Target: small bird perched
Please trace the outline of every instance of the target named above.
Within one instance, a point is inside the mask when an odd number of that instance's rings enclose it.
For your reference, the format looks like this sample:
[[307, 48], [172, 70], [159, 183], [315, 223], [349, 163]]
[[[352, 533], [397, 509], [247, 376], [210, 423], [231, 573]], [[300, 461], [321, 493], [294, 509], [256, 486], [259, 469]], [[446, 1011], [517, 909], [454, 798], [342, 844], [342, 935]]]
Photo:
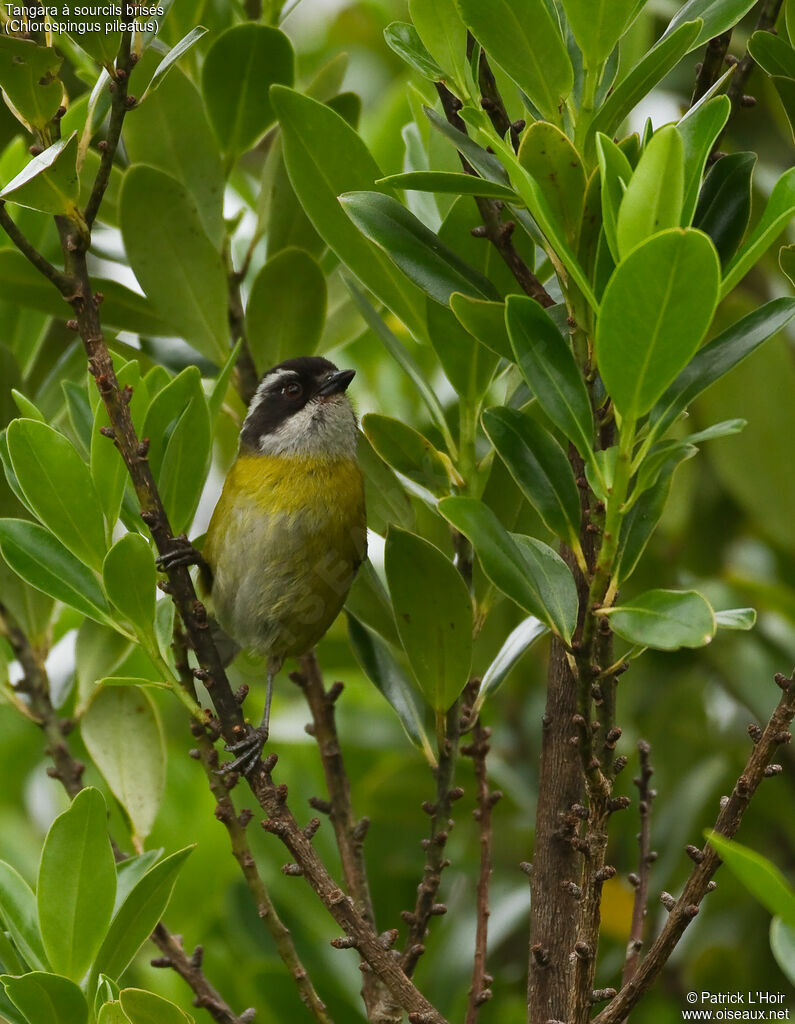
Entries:
[[229, 768], [249, 770], [257, 761], [267, 737], [273, 681], [285, 658], [306, 653], [320, 640], [341, 610], [359, 565], [366, 556], [366, 519], [363, 480], [356, 458], [358, 435], [356, 417], [345, 392], [356, 371], [340, 369], [322, 356], [290, 358], [269, 370], [262, 378], [241, 429], [239, 450], [211, 519], [202, 553], [212, 579], [210, 593], [213, 616], [235, 643], [267, 658], [267, 694], [262, 724], [245, 739], [226, 748], [239, 755]]

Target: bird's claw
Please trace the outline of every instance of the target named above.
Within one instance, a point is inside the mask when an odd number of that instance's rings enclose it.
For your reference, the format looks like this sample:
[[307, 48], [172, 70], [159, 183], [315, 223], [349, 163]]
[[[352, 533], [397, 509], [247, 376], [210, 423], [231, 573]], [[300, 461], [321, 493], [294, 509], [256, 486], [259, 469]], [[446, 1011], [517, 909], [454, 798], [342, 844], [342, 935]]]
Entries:
[[159, 556], [156, 560], [157, 569], [164, 572], [179, 566], [201, 565], [203, 561], [202, 555], [188, 540], [186, 536], [172, 538], [170, 549]]
[[246, 736], [236, 742], [225, 745], [224, 749], [228, 752], [237, 755], [234, 760], [223, 764], [220, 769], [221, 774], [227, 774], [233, 772], [240, 772], [245, 775], [252, 771], [260, 761], [263, 749], [268, 737], [268, 731], [267, 727], [252, 728], [249, 724]]

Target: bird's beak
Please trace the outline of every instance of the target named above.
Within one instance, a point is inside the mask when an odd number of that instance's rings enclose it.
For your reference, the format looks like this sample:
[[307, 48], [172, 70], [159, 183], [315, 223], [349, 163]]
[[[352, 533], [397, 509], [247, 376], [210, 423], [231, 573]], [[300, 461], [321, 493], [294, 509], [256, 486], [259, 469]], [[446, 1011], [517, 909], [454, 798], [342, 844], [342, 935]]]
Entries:
[[355, 370], [338, 370], [327, 378], [317, 391], [318, 397], [328, 397], [345, 392], [350, 383], [355, 375]]

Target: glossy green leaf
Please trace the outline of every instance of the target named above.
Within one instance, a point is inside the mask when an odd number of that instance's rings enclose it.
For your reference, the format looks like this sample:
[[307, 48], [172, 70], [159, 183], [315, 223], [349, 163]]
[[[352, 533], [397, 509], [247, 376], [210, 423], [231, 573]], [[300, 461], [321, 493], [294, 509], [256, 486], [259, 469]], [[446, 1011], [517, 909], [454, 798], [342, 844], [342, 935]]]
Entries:
[[46, 970], [49, 966], [38, 927], [36, 897], [28, 884], [12, 866], [0, 860], [0, 917], [3, 923], [3, 929], [7, 931], [28, 966], [34, 970]]
[[494, 0], [486, 6], [479, 0], [456, 0], [460, 12], [468, 28], [487, 52], [528, 96], [549, 121], [559, 121], [561, 105], [573, 88], [573, 73], [571, 63], [558, 25], [543, 0]]
[[704, 45], [711, 39], [736, 25], [754, 5], [755, 0], [690, 0], [679, 8], [666, 29], [666, 36], [684, 23], [699, 18], [703, 23], [700, 32], [692, 44], [691, 49]]
[[453, 0], [409, 0], [409, 12], [413, 23], [422, 42], [435, 61], [448, 73], [452, 72], [454, 81], [465, 84], [468, 63], [467, 56], [467, 30], [460, 17]]
[[150, 438], [149, 462], [156, 479], [159, 475], [167, 445], [175, 423], [184, 412], [191, 400], [201, 389], [201, 373], [197, 366], [188, 366], [172, 379], [155, 395], [147, 409], [141, 434]]
[[[795, 985], [795, 926], [789, 926], [779, 917], [775, 917], [771, 920], [770, 933], [770, 946], [777, 963], [783, 974], [787, 977], [791, 984]], [[795, 31], [791, 34], [795, 36]]]
[[737, 608], [733, 609], [728, 609], [715, 612], [716, 623], [718, 628], [736, 631], [747, 631], [753, 628], [756, 623], [757, 617], [756, 609], [751, 608]]
[[619, 262], [619, 249], [617, 231], [618, 215], [625, 192], [633, 175], [633, 169], [623, 151], [607, 136], [600, 132], [596, 136], [596, 147], [599, 165], [599, 173], [601, 180], [601, 208], [605, 237], [614, 261]]
[[478, 500], [465, 497], [450, 497], [439, 502], [439, 510], [449, 522], [468, 538], [475, 549], [484, 572], [494, 585], [518, 605], [547, 624], [566, 641], [570, 639], [576, 624], [577, 610], [576, 586], [570, 572], [560, 557], [550, 548], [532, 538], [512, 535], [501, 524], [492, 510]]
[[738, 434], [748, 425], [748, 421], [741, 418], [733, 418], [713, 425], [688, 436], [685, 440], [692, 444], [699, 444], [704, 441], [715, 439]]
[[571, 547], [579, 547], [580, 520], [581, 516], [579, 492], [567, 456], [554, 437], [537, 424], [532, 418], [514, 409], [501, 407], [486, 410], [482, 416], [485, 431], [519, 487], [537, 511], [549, 529]]
[[779, 266], [782, 272], [789, 280], [791, 284], [795, 287], [795, 244], [788, 246], [783, 246], [779, 251]]
[[708, 234], [713, 240], [723, 266], [733, 257], [744, 235], [750, 218], [751, 208], [752, 179], [757, 158], [755, 153], [743, 152], [726, 155], [716, 162], [710, 170], [701, 189], [693, 219], [693, 225]]
[[63, 87], [57, 76], [64, 58], [52, 47], [41, 47], [31, 40], [15, 38], [3, 32], [0, 36], [0, 82], [3, 92], [26, 124], [35, 128], [44, 129], [55, 114], [62, 101]]
[[730, 840], [714, 831], [708, 831], [704, 834], [730, 870], [762, 905], [772, 914], [780, 917], [789, 928], [795, 928], [795, 891], [780, 870], [768, 859], [742, 844]]
[[662, 37], [640, 60], [616, 86], [597, 112], [590, 126], [591, 133], [601, 131], [611, 137], [634, 107], [674, 68], [679, 61], [693, 46], [700, 33], [702, 21], [684, 22], [668, 35]]
[[303, 210], [290, 181], [284, 159], [280, 134], [276, 135], [263, 166], [260, 220], [264, 222], [267, 211], [267, 251], [269, 259], [287, 247], [296, 247], [318, 257], [325, 251], [326, 245]]
[[110, 20], [106, 20], [101, 31], [94, 31], [93, 26], [97, 20], [95, 12], [89, 7], [72, 6], [62, 3], [58, 5], [62, 14], [57, 18], [52, 18], [53, 23], [60, 23], [60, 32], [69, 33], [79, 47], [99, 64], [112, 68], [120, 47], [121, 31], [108, 31], [107, 26]]
[[157, 575], [152, 550], [141, 534], [128, 532], [115, 543], [106, 556], [102, 568], [105, 591], [114, 606], [134, 627], [138, 633], [148, 637], [152, 632], [154, 619]]
[[366, 505], [368, 516], [368, 528], [385, 537], [389, 525], [393, 523], [410, 530], [414, 524], [414, 513], [411, 503], [404, 487], [395, 474], [376, 452], [364, 434], [360, 432], [358, 447], [358, 461], [364, 477]]
[[269, 87], [275, 83], [292, 86], [294, 74], [294, 57], [291, 44], [285, 33], [271, 26], [248, 22], [232, 26], [218, 36], [206, 54], [202, 70], [202, 88], [211, 121], [223, 149], [230, 156], [235, 157], [248, 150], [274, 121], [276, 116], [269, 99]]
[[415, 27], [409, 23], [393, 21], [384, 29], [384, 37], [387, 44], [393, 51], [422, 76], [432, 81], [442, 81], [445, 77], [445, 71], [436, 62], [423, 44]]
[[449, 124], [444, 117], [426, 105], [423, 109], [432, 126], [458, 150], [465, 157], [484, 179], [498, 184], [509, 185], [509, 177], [504, 167], [496, 157], [485, 149], [463, 132]]
[[99, 570], [105, 551], [105, 533], [99, 501], [87, 466], [69, 440], [46, 424], [34, 420], [20, 419], [10, 423], [7, 434], [10, 457], [16, 477], [30, 506], [41, 521], [68, 549], [87, 565]]
[[384, 177], [359, 135], [337, 114], [325, 105], [284, 87], [274, 85], [270, 96], [282, 128], [285, 160], [291, 183], [315, 228], [339, 258], [359, 279], [374, 294], [419, 337], [424, 336], [424, 315], [421, 295], [391, 263], [385, 255], [359, 232], [340, 205], [338, 196], [348, 191], [372, 189], [374, 181]]
[[518, 155], [520, 163], [536, 182], [546, 198], [553, 217], [560, 226], [568, 243], [575, 248], [578, 240], [586, 187], [585, 171], [578, 153], [566, 135], [556, 126], [546, 122], [534, 122], [523, 133]]
[[768, 248], [795, 214], [795, 166], [784, 173], [774, 187], [761, 218], [753, 229], [740, 250], [725, 269], [721, 292], [721, 298], [725, 297], [739, 282]]
[[505, 202], [519, 202], [519, 198], [513, 190], [507, 187], [471, 174], [442, 171], [413, 171], [392, 175], [378, 180], [376, 184], [398, 189], [446, 194], [482, 196], [501, 200]]
[[129, 1019], [122, 1009], [121, 1004], [118, 1000], [105, 1003], [100, 1007], [97, 1018], [97, 1024], [129, 1024]]
[[[707, 160], [731, 113], [731, 102], [727, 96], [715, 96], [679, 122], [676, 129], [682, 140], [684, 160], [684, 188], [681, 224], [686, 227], [691, 224], [696, 210], [703, 175]], [[669, 184], [668, 178], [661, 177], [659, 182], [665, 182], [665, 192]]]
[[124, 126], [124, 141], [132, 163], [145, 163], [168, 174], [183, 184], [197, 210], [205, 232], [215, 247], [220, 250], [224, 236], [223, 208], [224, 174], [221, 158], [200, 92], [179, 68], [173, 68], [156, 92], [148, 94], [145, 102], [126, 115]]
[[73, 555], [46, 529], [27, 520], [3, 519], [0, 523], [0, 552], [11, 569], [30, 585], [73, 608], [97, 622], [106, 623], [110, 621], [110, 612], [101, 589], [93, 572]]
[[660, 436], [698, 395], [734, 367], [769, 338], [774, 336], [788, 324], [795, 315], [795, 298], [779, 298], [769, 302], [742, 318], [699, 350], [691, 361], [660, 398], [650, 414], [655, 436]]
[[449, 494], [456, 475], [448, 456], [438, 450], [421, 433], [399, 420], [371, 412], [362, 419], [362, 429], [378, 455], [394, 469], [438, 496]]
[[777, 91], [789, 123], [794, 140], [795, 138], [795, 79], [778, 76], [772, 76], [771, 81]]
[[453, 293], [450, 297], [450, 308], [461, 325], [484, 346], [503, 358], [513, 361], [514, 355], [506, 328], [504, 303], [472, 298], [461, 293]]
[[387, 644], [350, 614], [348, 618], [348, 634], [353, 652], [366, 675], [382, 694], [396, 713], [409, 739], [424, 752], [431, 763], [436, 763], [425, 727], [423, 706], [414, 684]]
[[458, 291], [476, 298], [497, 299], [499, 294], [489, 280], [462, 260], [408, 210], [391, 197], [375, 192], [353, 192], [340, 196], [340, 202], [345, 212], [363, 235], [380, 248], [411, 281], [437, 302], [447, 305], [451, 293]]
[[518, 365], [540, 406], [551, 420], [577, 448], [586, 460], [593, 446], [593, 417], [586, 387], [570, 349], [548, 314], [532, 299], [522, 296], [509, 296], [506, 305], [506, 323]]
[[120, 1003], [131, 1024], [195, 1024], [194, 1019], [191, 1015], [185, 1013], [172, 1002], [145, 990], [129, 988], [122, 990], [120, 994]]
[[[92, 967], [93, 978], [103, 974], [116, 981], [124, 971], [163, 915], [169, 903], [178, 874], [194, 847], [190, 846], [167, 857], [149, 869], [135, 884], [115, 914]], [[146, 785], [146, 780], [141, 778], [140, 783]]]
[[564, 0], [563, 7], [571, 30], [585, 58], [586, 66], [595, 69], [606, 60], [629, 24], [634, 18], [639, 8], [638, 0], [570, 0]]
[[[399, 636], [420, 689], [431, 707], [438, 712], [445, 712], [458, 697], [468, 680], [472, 650], [472, 605], [467, 587], [454, 565], [438, 548], [412, 533], [392, 527], [387, 536], [385, 554], [386, 574]], [[423, 580], [423, 586], [417, 587], [417, 580]]]
[[208, 408], [212, 423], [221, 412], [233, 374], [236, 368], [239, 355], [242, 348], [243, 339], [239, 339], [230, 353], [226, 362], [214, 380], [211, 391], [208, 397]]
[[172, 47], [159, 63], [140, 101], [142, 102], [163, 83], [169, 72], [180, 58], [208, 32], [204, 26], [199, 25], [194, 28]]
[[78, 174], [76, 169], [77, 137], [76, 131], [67, 139], [61, 139], [33, 158], [17, 176], [0, 191], [0, 199], [42, 212], [72, 217], [76, 215], [80, 189]]
[[[688, 441], [671, 440], [661, 442], [652, 446], [641, 463], [634, 482], [631, 498], [627, 505], [627, 509], [633, 505], [643, 493], [656, 484], [662, 473], [670, 465], [679, 463], [694, 456], [698, 450], [693, 443], [688, 443]], [[600, 495], [606, 501], [606, 495]], [[614, 448], [610, 451], [618, 451]]]
[[167, 442], [158, 478], [159, 490], [173, 530], [177, 534], [188, 530], [195, 514], [205, 482], [212, 452], [212, 428], [207, 400], [201, 387], [197, 385], [187, 406], [179, 418]]
[[37, 420], [40, 422], [45, 422], [45, 418], [41, 412], [35, 404], [23, 394], [15, 388], [11, 388], [10, 393], [19, 413], [20, 417], [24, 418]]
[[98, 789], [86, 788], [76, 795], [69, 809], [55, 819], [46, 837], [39, 869], [37, 891], [38, 915], [44, 946], [54, 970], [78, 982], [83, 978], [101, 943], [111, 919], [116, 889], [115, 865], [107, 831], [107, 813], [104, 799]]
[[716, 630], [715, 616], [711, 607], [702, 595], [695, 591], [678, 591], [657, 589], [648, 591], [621, 605], [606, 609], [600, 613], [608, 617], [610, 625], [614, 632], [632, 644], [667, 651], [683, 648], [696, 648], [709, 644]]
[[285, 248], [269, 259], [262, 267], [253, 281], [246, 311], [246, 333], [251, 352], [260, 373], [288, 358], [313, 354], [317, 351], [326, 318], [327, 290], [325, 277], [317, 262], [309, 253], [297, 248]]
[[655, 132], [631, 178], [618, 212], [617, 237], [619, 255], [622, 260], [638, 245], [650, 236], [670, 228], [678, 227], [681, 221], [684, 192], [684, 150], [681, 136], [674, 126], [668, 125]]
[[[596, 351], [599, 368], [606, 387], [622, 417], [634, 420], [647, 413], [693, 356], [707, 331], [716, 306], [719, 281], [719, 262], [711, 241], [699, 231], [673, 229], [653, 236], [640, 244], [617, 267], [605, 290], [596, 331]], [[700, 282], [697, 291], [692, 288], [692, 281]]]
[[472, 709], [473, 718], [479, 712], [486, 698], [499, 688], [522, 657], [537, 641], [549, 632], [548, 627], [535, 617], [531, 616], [524, 620], [511, 631], [497, 654], [484, 673], [478, 693]]
[[141, 854], [131, 856], [117, 863], [117, 889], [113, 915], [115, 916], [132, 889], [163, 854], [163, 848], [158, 849], [151, 849]]
[[222, 257], [205, 233], [196, 203], [182, 184], [164, 172], [148, 166], [135, 165], [126, 172], [120, 200], [121, 229], [130, 264], [141, 286], [154, 306], [167, 321], [173, 324], [186, 341], [218, 365], [224, 365], [229, 348], [228, 293], [226, 271]]
[[25, 1015], [29, 1021], [38, 1024], [88, 1024], [88, 1007], [84, 996], [77, 984], [65, 977], [59, 975], [40, 972], [35, 972], [17, 977], [4, 976], [2, 980], [6, 993], [11, 1000]]
[[363, 625], [374, 631], [399, 650], [400, 642], [389, 597], [385, 587], [370, 561], [366, 560], [359, 568], [345, 603], [345, 610]]

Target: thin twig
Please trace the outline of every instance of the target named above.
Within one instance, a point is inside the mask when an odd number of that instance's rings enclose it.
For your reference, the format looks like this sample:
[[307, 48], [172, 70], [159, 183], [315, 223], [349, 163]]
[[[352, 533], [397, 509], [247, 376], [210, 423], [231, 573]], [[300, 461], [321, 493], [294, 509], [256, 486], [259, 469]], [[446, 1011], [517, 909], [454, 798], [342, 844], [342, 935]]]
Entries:
[[697, 77], [690, 103], [690, 107], [694, 106], [711, 88], [720, 76], [732, 37], [733, 29], [729, 29], [728, 31], [709, 40], [706, 46], [703, 60], [699, 66]]
[[489, 791], [486, 763], [491, 730], [483, 726], [478, 719], [474, 727], [473, 742], [462, 748], [462, 754], [472, 757], [476, 784], [477, 806], [473, 813], [479, 825], [480, 835], [480, 866], [476, 894], [476, 925], [475, 952], [473, 962], [472, 980], [468, 996], [466, 1024], [475, 1024], [479, 1008], [492, 997], [491, 976], [486, 973], [486, 964], [489, 911], [489, 888], [492, 866], [491, 859], [492, 837], [491, 811], [502, 795], [499, 790]]
[[[702, 899], [715, 886], [710, 881], [722, 862], [717, 853], [708, 843], [692, 855], [696, 863], [679, 898], [671, 903], [666, 923], [633, 977], [610, 1003], [592, 1020], [592, 1024], [621, 1024], [656, 979], [691, 921], [697, 916]], [[778, 774], [775, 766], [769, 765], [779, 745], [791, 742], [789, 726], [795, 716], [795, 674], [788, 679], [780, 674], [776, 679], [784, 692], [766, 727], [758, 737], [744, 770], [738, 779], [730, 797], [722, 801], [722, 807], [713, 830], [725, 838], [732, 838], [738, 830], [751, 799], [763, 779]]]
[[72, 278], [55, 267], [35, 249], [18, 228], [6, 209], [4, 201], [0, 200], [0, 225], [16, 247], [42, 275], [54, 284], [64, 297], [68, 299], [75, 291], [75, 283]]
[[89, 230], [92, 226], [98, 212], [110, 179], [113, 164], [120, 139], [124, 119], [127, 112], [134, 103], [134, 99], [128, 95], [129, 77], [139, 57], [131, 51], [132, 33], [127, 31], [122, 34], [120, 46], [116, 61], [115, 75], [109, 87], [112, 91], [111, 109], [106, 139], [100, 145], [100, 164], [84, 212], [84, 217]]
[[639, 791], [638, 813], [640, 818], [639, 847], [639, 862], [637, 875], [630, 876], [635, 889], [630, 935], [621, 985], [626, 985], [633, 977], [639, 964], [642, 947], [649, 881], [650, 867], [654, 857], [651, 850], [650, 839], [650, 827], [651, 805], [656, 793], [649, 785], [653, 770], [650, 763], [650, 745], [644, 740], [639, 740], [638, 745], [640, 764], [640, 775], [633, 780]]

